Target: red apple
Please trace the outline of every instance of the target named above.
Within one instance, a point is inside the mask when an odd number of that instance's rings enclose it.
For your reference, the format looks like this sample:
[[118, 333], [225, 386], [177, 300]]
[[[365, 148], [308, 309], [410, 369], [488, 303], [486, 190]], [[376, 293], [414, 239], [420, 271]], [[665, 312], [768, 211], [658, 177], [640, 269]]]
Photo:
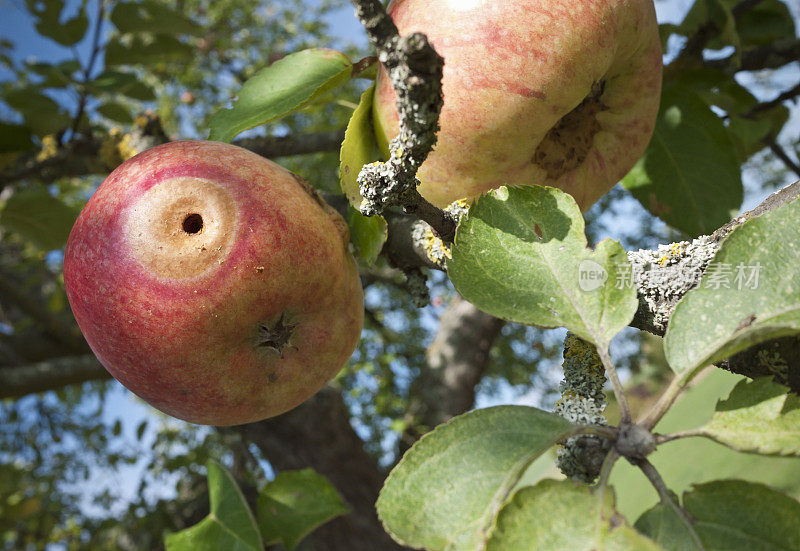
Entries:
[[69, 237], [64, 260], [64, 277], [69, 301], [82, 332], [99, 360], [119, 382], [161, 411], [194, 423], [221, 425], [241, 424], [271, 417], [295, 407], [315, 393], [344, 366], [356, 346], [362, 326], [363, 296], [356, 266], [348, 251], [348, 229], [342, 218], [319, 198], [306, 182], [269, 160], [235, 146], [215, 142], [181, 141], [152, 148], [121, 164], [101, 185], [81, 213]]
[[[653, 0], [393, 0], [388, 9], [401, 34], [424, 32], [445, 61], [443, 84], [444, 101], [437, 146], [419, 169], [420, 193], [440, 208], [460, 198], [470, 198], [503, 185], [551, 185], [569, 192], [584, 210], [616, 184], [642, 155], [653, 132], [659, 101], [663, 64]], [[398, 132], [395, 94], [383, 68], [378, 77], [374, 110], [376, 133], [383, 149]]]

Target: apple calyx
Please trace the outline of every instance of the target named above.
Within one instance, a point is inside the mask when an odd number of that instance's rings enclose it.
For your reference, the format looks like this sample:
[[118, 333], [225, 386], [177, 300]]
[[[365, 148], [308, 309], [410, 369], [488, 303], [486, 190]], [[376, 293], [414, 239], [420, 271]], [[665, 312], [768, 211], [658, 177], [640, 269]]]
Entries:
[[601, 99], [605, 88], [605, 81], [601, 80], [592, 85], [590, 92], [578, 106], [573, 109], [558, 121], [547, 133], [545, 137], [536, 149], [533, 159], [533, 163], [546, 170], [548, 178], [555, 179], [575, 169], [583, 163], [592, 147], [595, 134], [602, 129], [596, 118], [597, 113], [608, 109]]
[[256, 346], [260, 348], [265, 348], [275, 351], [282, 359], [286, 348], [290, 348], [297, 349], [297, 347], [288, 344], [295, 330], [300, 324], [289, 322], [283, 312], [275, 322], [260, 323], [258, 326], [258, 333]]

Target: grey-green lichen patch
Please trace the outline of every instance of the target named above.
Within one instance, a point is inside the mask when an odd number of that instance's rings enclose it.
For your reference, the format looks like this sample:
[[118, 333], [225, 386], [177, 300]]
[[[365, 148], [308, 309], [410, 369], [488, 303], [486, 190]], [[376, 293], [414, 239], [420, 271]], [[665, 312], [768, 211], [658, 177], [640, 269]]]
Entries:
[[675, 306], [687, 291], [698, 285], [707, 267], [719, 248], [719, 244], [711, 236], [701, 236], [690, 242], [685, 241], [659, 246], [654, 250], [628, 251], [628, 259], [631, 265], [630, 281], [636, 286], [640, 302], [644, 302], [648, 312], [648, 323], [655, 332], [664, 333]]
[[[608, 425], [603, 413], [607, 404], [603, 388], [606, 381], [605, 370], [594, 346], [571, 333], [567, 333], [564, 345], [564, 379], [559, 386], [563, 397], [555, 404], [554, 412], [568, 420], [580, 425]], [[568, 477], [590, 483], [598, 476], [603, 461], [610, 447], [610, 441], [594, 435], [582, 435], [568, 438], [557, 450], [557, 466]]]

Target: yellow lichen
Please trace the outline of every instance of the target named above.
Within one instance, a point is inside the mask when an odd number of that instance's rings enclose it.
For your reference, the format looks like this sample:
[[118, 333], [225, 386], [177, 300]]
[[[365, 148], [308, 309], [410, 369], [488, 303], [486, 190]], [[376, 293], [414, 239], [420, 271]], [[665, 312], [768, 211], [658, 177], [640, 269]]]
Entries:
[[669, 262], [669, 258], [667, 255], [663, 255], [659, 258], [658, 263], [659, 265], [663, 267], [664, 266]]
[[678, 256], [681, 254], [680, 244], [678, 243], [673, 243], [670, 248], [671, 255]]
[[123, 132], [119, 127], [115, 127], [110, 130], [108, 135], [100, 147], [99, 155], [102, 162], [107, 168], [114, 168], [123, 162], [134, 156], [138, 153], [131, 135]]
[[36, 161], [41, 162], [56, 156], [58, 149], [58, 142], [54, 134], [50, 134], [42, 137], [42, 147], [37, 156]]

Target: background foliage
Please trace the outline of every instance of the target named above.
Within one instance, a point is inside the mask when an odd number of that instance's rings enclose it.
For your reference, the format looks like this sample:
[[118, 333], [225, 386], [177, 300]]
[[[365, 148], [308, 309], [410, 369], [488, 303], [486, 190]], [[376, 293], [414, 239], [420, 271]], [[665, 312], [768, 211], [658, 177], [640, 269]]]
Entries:
[[[298, 467], [315, 464], [307, 432], [285, 436], [272, 424], [247, 432], [193, 426], [162, 416], [101, 375], [69, 312], [61, 277], [61, 251], [76, 214], [105, 175], [124, 158], [165, 139], [206, 138], [212, 116], [258, 71], [301, 49], [336, 47], [354, 62], [369, 54], [362, 32], [349, 17], [350, 5], [343, 0], [173, 0], [167, 1], [29, 0], [0, 2], [0, 10], [28, 30], [4, 27], [0, 48], [0, 390], [29, 377], [0, 403], [0, 549], [40, 549], [53, 542], [70, 549], [158, 549], [165, 534], [194, 525], [209, 512], [206, 465], [215, 460], [229, 468], [255, 512], [256, 496], [286, 466], [271, 438], [283, 438]], [[629, 250], [708, 233], [779, 186], [800, 177], [798, 113], [792, 102], [800, 92], [800, 41], [797, 36], [798, 7], [782, 1], [666, 0], [657, 2], [665, 51], [665, 91], [655, 139], [636, 168], [586, 215], [590, 245], [609, 235]], [[467, 310], [442, 274], [430, 274], [432, 304], [419, 310], [411, 305], [402, 276], [381, 256], [374, 265], [360, 265], [366, 292], [366, 326], [356, 354], [323, 398], [344, 403], [342, 431], [354, 427], [369, 455], [347, 449], [361, 469], [372, 468], [376, 481], [419, 436], [447, 418], [475, 407], [514, 402], [551, 409], [557, 395], [562, 331], [496, 323]], [[274, 144], [274, 137], [341, 135], [369, 81], [352, 79], [331, 93], [316, 95], [302, 110], [244, 133], [250, 144]], [[682, 489], [711, 475], [716, 459], [738, 477], [758, 479], [798, 494], [798, 460], [722, 454], [717, 444], [707, 444], [708, 472], [670, 467], [664, 475]], [[659, 338], [626, 331], [611, 347], [618, 365], [625, 367], [640, 408], [650, 401], [667, 375]], [[327, 193], [338, 193], [338, 143], [303, 155], [282, 155], [277, 160]], [[457, 386], [448, 385], [448, 370], [460, 367], [459, 346], [476, 346], [485, 352]], [[641, 509], [655, 502], [655, 495], [622, 468], [615, 474], [617, 487], [642, 488]], [[364, 515], [357, 492], [325, 473], [345, 496], [354, 519]], [[733, 383], [711, 377], [697, 391], [724, 398]], [[674, 412], [690, 421], [695, 427], [709, 411], [688, 408]], [[482, 344], [465, 333], [472, 326], [493, 337]], [[641, 512], [632, 501], [620, 505], [631, 521]], [[276, 536], [274, 541], [297, 541], [292, 534]], [[354, 530], [344, 519], [336, 530]], [[365, 484], [355, 475], [347, 484]], [[329, 533], [325, 545], [337, 548]]]

